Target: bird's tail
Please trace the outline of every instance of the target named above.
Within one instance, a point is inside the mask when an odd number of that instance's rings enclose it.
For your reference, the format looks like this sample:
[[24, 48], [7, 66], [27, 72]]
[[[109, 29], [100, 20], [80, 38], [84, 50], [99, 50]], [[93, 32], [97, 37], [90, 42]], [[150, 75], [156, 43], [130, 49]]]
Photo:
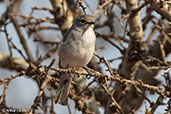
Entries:
[[63, 105], [67, 105], [68, 103], [68, 97], [71, 83], [72, 79], [70, 75], [68, 74], [70, 73], [66, 73], [62, 75], [61, 74], [59, 85], [57, 88], [57, 90], [55, 98], [55, 103], [59, 103]]

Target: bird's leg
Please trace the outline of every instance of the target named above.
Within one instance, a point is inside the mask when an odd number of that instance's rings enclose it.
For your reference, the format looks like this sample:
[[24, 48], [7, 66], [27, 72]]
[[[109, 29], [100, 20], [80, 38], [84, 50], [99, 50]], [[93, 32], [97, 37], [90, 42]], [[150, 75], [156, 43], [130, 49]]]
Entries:
[[69, 76], [71, 76], [72, 79], [75, 75], [74, 72], [75, 74], [75, 68], [68, 68], [68, 72]]

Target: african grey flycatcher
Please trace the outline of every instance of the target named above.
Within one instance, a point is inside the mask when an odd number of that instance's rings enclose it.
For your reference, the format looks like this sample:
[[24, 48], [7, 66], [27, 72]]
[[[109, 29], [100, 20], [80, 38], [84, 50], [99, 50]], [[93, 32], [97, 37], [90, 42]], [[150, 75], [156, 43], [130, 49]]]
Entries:
[[[95, 50], [95, 43], [96, 37], [94, 32], [94, 28], [95, 18], [92, 16], [87, 15], [83, 15], [78, 17], [77, 18], [74, 22], [71, 28], [65, 33], [63, 42], [59, 45], [58, 51], [59, 59], [60, 66], [63, 68], [71, 68], [75, 70], [78, 70], [83, 66], [87, 65], [91, 59]], [[63, 105], [67, 105], [68, 103], [68, 96], [72, 79], [71, 73], [66, 73], [62, 75], [61, 74], [59, 85], [57, 88], [57, 91], [55, 99], [55, 103], [59, 103]]]

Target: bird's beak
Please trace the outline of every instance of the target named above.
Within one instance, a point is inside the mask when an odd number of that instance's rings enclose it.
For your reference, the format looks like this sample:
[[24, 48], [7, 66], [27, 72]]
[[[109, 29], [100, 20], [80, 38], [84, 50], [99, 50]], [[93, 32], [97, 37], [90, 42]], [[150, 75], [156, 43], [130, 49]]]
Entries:
[[87, 24], [93, 24], [94, 26], [95, 22], [87, 22]]

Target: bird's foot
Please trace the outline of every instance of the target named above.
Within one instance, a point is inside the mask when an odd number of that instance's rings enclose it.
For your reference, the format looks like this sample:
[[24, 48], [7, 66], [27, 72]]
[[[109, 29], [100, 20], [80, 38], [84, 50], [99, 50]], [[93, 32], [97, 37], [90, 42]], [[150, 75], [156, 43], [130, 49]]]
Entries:
[[68, 68], [68, 72], [72, 79], [74, 75], [75, 76], [74, 72], [75, 74], [75, 69], [71, 68]]

